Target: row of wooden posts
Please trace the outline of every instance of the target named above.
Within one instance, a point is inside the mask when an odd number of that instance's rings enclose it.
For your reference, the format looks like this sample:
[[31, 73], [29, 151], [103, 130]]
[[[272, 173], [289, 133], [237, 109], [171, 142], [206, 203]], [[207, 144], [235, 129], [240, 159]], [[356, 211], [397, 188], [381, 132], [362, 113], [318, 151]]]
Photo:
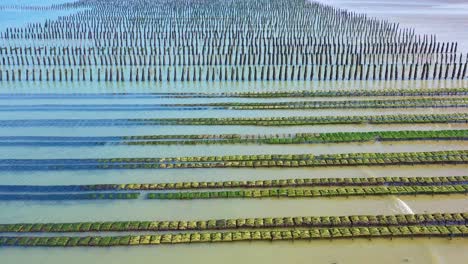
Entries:
[[54, 68], [0, 69], [0, 81], [104, 81], [109, 82], [138, 81], [165, 81], [169, 82], [174, 81], [190, 82], [203, 81], [295, 81], [318, 80], [391, 80], [466, 79], [468, 63], [441, 64], [408, 64], [381, 64], [349, 66], [345, 65], [338, 65], [294, 66], [281, 66], [215, 67], [202, 66], [198, 67], [109, 67], [102, 68], [98, 67], [85, 68], [73, 67]]
[[468, 56], [457, 53], [458, 46], [456, 42], [438, 42], [435, 35], [417, 35], [413, 29], [400, 28], [399, 24], [367, 17], [361, 14], [348, 12], [315, 2], [310, 3], [302, 0], [219, 0], [196, 2], [188, 0], [173, 1], [167, 0], [144, 1], [140, 0], [87, 0], [48, 7], [59, 9], [76, 9], [76, 13], [41, 23], [30, 24], [25, 27], [7, 28], [0, 36], [4, 43], [0, 48], [0, 80], [5, 81], [105, 81], [109, 82], [136, 81], [280, 81], [307, 80], [389, 80], [466, 79]]
[[130, 55], [126, 56], [118, 55], [102, 55], [98, 56], [94, 55], [70, 56], [6, 56], [0, 55], [0, 65], [5, 66], [36, 66], [40, 67], [55, 66], [283, 66], [287, 65], [291, 66], [320, 65], [324, 66], [339, 65], [354, 66], [362, 64], [436, 64], [447, 64], [462, 63], [468, 61], [468, 55], [458, 54], [437, 54], [433, 55], [415, 54], [409, 55], [381, 54], [345, 54], [323, 55], [319, 54], [303, 55], [295, 54], [297, 55], [242, 55], [236, 54], [235, 56], [227, 55], [183, 55], [179, 56], [163, 55], [154, 56], [138, 55]]
[[319, 54], [323, 55], [334, 54], [438, 54], [457, 53], [458, 44], [454, 42], [442, 42], [426, 43], [410, 42], [398, 43], [394, 42], [390, 43], [326, 43], [312, 42], [301, 44], [290, 44], [292, 45], [273, 43], [253, 44], [245, 45], [233, 43], [227, 44], [222, 43], [212, 45], [208, 43], [184, 45], [180, 45], [165, 43], [158, 43], [157, 47], [147, 46], [127, 46], [129, 45], [88, 47], [72, 45], [44, 45], [40, 46], [32, 45], [25, 46], [13, 44], [6, 46], [0, 46], [0, 55], [59, 55], [63, 56], [68, 55], [171, 55], [219, 55], [246, 54], [250, 55], [269, 54]]

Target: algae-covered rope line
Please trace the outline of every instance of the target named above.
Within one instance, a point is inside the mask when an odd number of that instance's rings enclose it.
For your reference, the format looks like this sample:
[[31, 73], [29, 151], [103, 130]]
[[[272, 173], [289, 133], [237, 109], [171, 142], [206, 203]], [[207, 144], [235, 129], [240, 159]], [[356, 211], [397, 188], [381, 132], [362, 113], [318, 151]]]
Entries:
[[423, 124], [440, 123], [438, 124], [459, 123], [468, 123], [468, 114], [464, 113], [447, 114], [388, 115], [368, 116], [303, 116], [281, 117], [223, 118], [152, 118], [130, 119], [34, 119], [12, 120], [0, 120], [0, 127], [30, 127], [49, 126], [64, 127], [87, 126], [183, 126], [181, 125], [192, 126], [287, 126], [310, 125], [366, 124], [373, 124], [377, 125], [388, 124]]
[[102, 159], [0, 159], [0, 170], [7, 171], [30, 170], [70, 170], [93, 169], [172, 169], [195, 168], [264, 168], [325, 167], [348, 166], [376, 166], [399, 165], [419, 165], [442, 164], [468, 164], [468, 151], [464, 150], [455, 150], [453, 151], [417, 152], [385, 153], [354, 153], [332, 154], [315, 155], [311, 154], [249, 155], [182, 157], [152, 158], [124, 158]]
[[137, 199], [140, 194], [133, 192], [129, 192], [123, 193], [120, 192], [116, 193], [73, 193], [51, 194], [10, 194], [12, 193], [4, 194], [0, 194], [0, 201], [62, 201], [85, 200], [122, 200]]
[[189, 192], [149, 193], [146, 199], [169, 200], [184, 200], [207, 199], [234, 199], [242, 198], [246, 199], [255, 198], [320, 198], [335, 197], [376, 196], [394, 195], [398, 196], [405, 195], [437, 195], [464, 194], [468, 194], [468, 185], [462, 185], [434, 186], [410, 186], [368, 187], [344, 187], [338, 188], [316, 189], [305, 188], [301, 189], [288, 189], [284, 188], [278, 189], [259, 189], [243, 190], [225, 191], [203, 192]]
[[408, 214], [382, 215], [358, 215], [336, 216], [305, 216], [283, 217], [243, 218], [201, 220], [145, 221], [116, 221], [94, 222], [52, 223], [22, 223], [0, 224], [0, 233], [69, 233], [74, 232], [78, 233], [95, 232], [128, 232], [151, 231], [155, 232], [164, 231], [205, 230], [257, 229], [270, 228], [292, 228], [315, 227], [357, 227], [380, 226], [428, 225], [440, 226], [459, 225], [463, 225], [468, 223], [468, 213], [464, 212], [460, 213], [440, 213]]
[[[148, 193], [145, 199], [156, 200], [186, 200], [209, 199], [249, 199], [253, 198], [257, 199], [262, 198], [315, 198], [354, 197], [383, 196], [393, 195], [397, 196], [412, 195], [440, 195], [461, 194], [463, 195], [468, 193], [468, 184], [455, 184], [451, 185], [430, 186], [426, 185], [422, 186], [417, 185], [397, 186], [378, 186], [326, 188], [291, 188], [269, 189], [228, 190], [220, 191], [192, 192], [168, 192]], [[93, 193], [69, 194], [65, 193], [59, 194], [48, 194], [0, 194], [0, 201], [34, 200], [39, 201], [70, 200], [120, 200], [137, 199], [140, 193]]]
[[110, 184], [74, 185], [0, 185], [0, 192], [4, 192], [8, 193], [15, 192], [44, 193], [53, 192], [73, 192], [126, 191], [175, 190], [208, 189], [262, 188], [289, 187], [322, 187], [345, 186], [431, 186], [458, 185], [464, 185], [468, 184], [468, 176], [437, 176], [433, 177], [380, 177], [358, 178], [307, 178], [271, 180], [239, 181], [190, 182], [149, 183]]
[[94, 99], [99, 99], [103, 98], [110, 99], [141, 98], [143, 99], [152, 98], [240, 98], [271, 98], [294, 97], [338, 97], [361, 96], [451, 96], [461, 96], [468, 95], [468, 88], [433, 88], [429, 89], [419, 88], [417, 89], [405, 89], [357, 90], [338, 90], [284, 91], [260, 92], [215, 93], [126, 93], [46, 93], [0, 93], [0, 99], [75, 99], [79, 98]]
[[0, 136], [0, 146], [65, 146], [69, 147], [78, 146], [98, 146], [121, 145], [136, 145], [140, 146], [163, 145], [176, 145], [225, 144], [310, 144], [333, 143], [368, 142], [400, 141], [451, 140], [468, 140], [468, 130], [461, 130], [454, 130], [390, 131], [356, 132], [316, 133], [274, 134], [261, 134], [253, 135], [231, 134], [210, 135], [206, 134], [194, 135], [157, 135], [123, 136], [84, 137], [51, 136]]
[[364, 238], [368, 239], [383, 238], [407, 238], [424, 237], [428, 238], [435, 237], [443, 238], [466, 237], [468, 234], [468, 227], [464, 225], [436, 226], [428, 225], [421, 226], [414, 225], [404, 225], [406, 226], [376, 227], [356, 227], [348, 228], [344, 227], [334, 228], [316, 228], [300, 230], [295, 229], [285, 230], [238, 231], [216, 232], [201, 232], [147, 235], [105, 236], [88, 236], [84, 237], [78, 236], [31, 237], [21, 236], [0, 237], [0, 247], [99, 247], [132, 246], [172, 244], [208, 243], [246, 241], [279, 241], [335, 239], [349, 239]]
[[296, 109], [300, 110], [327, 109], [369, 109], [392, 108], [463, 108], [468, 106], [468, 98], [422, 98], [424, 99], [361, 100], [333, 101], [309, 101], [255, 102], [229, 102], [225, 103], [169, 104], [56, 104], [8, 105], [0, 105], [0, 111], [151, 111], [160, 111], [164, 110], [169, 111], [198, 110], [282, 110], [287, 109], [292, 110]]

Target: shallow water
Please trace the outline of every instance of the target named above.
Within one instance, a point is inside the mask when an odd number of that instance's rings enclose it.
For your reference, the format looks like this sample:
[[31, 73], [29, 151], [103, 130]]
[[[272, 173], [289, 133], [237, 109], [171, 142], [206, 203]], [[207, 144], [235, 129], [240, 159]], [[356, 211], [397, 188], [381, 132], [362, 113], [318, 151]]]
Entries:
[[463, 0], [415, 0], [411, 1], [397, 0], [319, 0], [317, 1], [337, 7], [360, 13], [364, 13], [370, 16], [388, 20], [394, 22], [398, 22], [403, 27], [415, 28], [417, 34], [435, 34], [438, 41], [449, 42], [458, 41], [458, 51], [464, 53], [468, 52], [468, 37], [467, 33], [468, 23], [468, 3]]
[[103, 82], [44, 82], [6, 82], [0, 83], [3, 86], [0, 92], [5, 93], [114, 93], [132, 93], [177, 92], [209, 92], [213, 93], [228, 92], [243, 92], [254, 91], [259, 92], [282, 91], [323, 90], [341, 90], [392, 89], [443, 88], [453, 88], [468, 87], [468, 79], [463, 80], [411, 80], [389, 81], [318, 81], [308, 82], [300, 81], [276, 82], [272, 81], [268, 82], [217, 82], [219, 81], [193, 83], [183, 82], [157, 83], [149, 82], [127, 83]]
[[126, 118], [130, 119], [135, 118], [216, 118], [267, 117], [283, 117], [306, 116], [364, 116], [410, 114], [439, 114], [468, 113], [468, 108], [464, 107], [455, 107], [453, 108], [416, 108], [404, 109], [400, 108], [366, 109], [328, 109], [306, 110], [239, 110], [235, 111], [223, 110], [165, 110], [135, 111], [131, 110], [125, 111], [101, 111], [97, 116], [95, 111], [5, 111], [0, 111], [0, 120], [29, 119], [117, 119]]
[[54, 158], [60, 156], [60, 158], [103, 158], [126, 157], [167, 157], [190, 156], [216, 156], [252, 154], [295, 154], [312, 153], [317, 155], [322, 154], [357, 153], [358, 152], [409, 152], [417, 150], [422, 152], [431, 151], [458, 150], [463, 150], [468, 148], [468, 141], [418, 141], [414, 142], [391, 142], [361, 143], [319, 144], [281, 145], [256, 145], [252, 144], [226, 145], [166, 145], [144, 146], [121, 146], [83, 147], [2, 147], [3, 152], [0, 153], [0, 159], [39, 159]]
[[[2, 32], [8, 28], [15, 26], [23, 26], [27, 24], [32, 23], [44, 22], [49, 19], [55, 19], [60, 16], [64, 16], [67, 15], [72, 14], [76, 11], [70, 10], [25, 10], [14, 7], [17, 6], [19, 7], [24, 6], [47, 6], [56, 4], [60, 4], [70, 2], [75, 2], [70, 0], [43, 0], [39, 1], [35, 0], [2, 0], [0, 3], [0, 12], [1, 16], [0, 23], [0, 31]], [[2, 7], [6, 7], [2, 9]]]
[[[241, 263], [290, 263], [298, 264], [315, 263], [324, 264], [339, 263], [360, 264], [375, 260], [382, 264], [409, 263], [425, 264], [432, 263], [459, 263], [460, 259], [468, 258], [468, 253], [465, 249], [468, 245], [466, 239], [447, 240], [443, 239], [421, 239], [411, 240], [397, 239], [392, 241], [388, 240], [320, 241], [307, 242], [303, 241], [270, 243], [238, 243], [210, 245], [211, 244], [182, 245], [175, 247], [168, 246], [152, 247], [100, 249], [95, 248], [83, 249], [0, 249], [3, 260], [9, 263], [30, 263], [32, 255], [36, 263], [62, 263], [64, 259], [70, 264], [93, 263], [98, 259], [104, 263], [122, 264], [133, 263], [143, 263], [149, 260], [166, 260], [176, 263], [225, 263], [230, 264]], [[386, 252], [383, 258], [382, 252]]]
[[[270, 198], [266, 199], [223, 199], [183, 201], [173, 200], [143, 200], [101, 201], [86, 201], [42, 202], [28, 201], [0, 202], [0, 208], [9, 214], [2, 216], [2, 222], [6, 223], [19, 222], [61, 222], [98, 221], [165, 220], [189, 220], [261, 217], [288, 216], [315, 216], [328, 215], [333, 216], [363, 214], [392, 214], [405, 213], [406, 208], [394, 197], [387, 197], [325, 198], [283, 199]], [[399, 198], [415, 213], [452, 212], [468, 206], [468, 201], [464, 195], [451, 195], [447, 196], [407, 196]], [[26, 210], [13, 210], [20, 207]], [[47, 215], [41, 214], [45, 211], [49, 212]]]
[[168, 134], [172, 135], [189, 134], [234, 134], [238, 133], [247, 134], [306, 133], [343, 132], [353, 132], [411, 130], [432, 130], [455, 129], [468, 129], [468, 124], [455, 123], [453, 124], [420, 124], [416, 127], [411, 124], [367, 124], [312, 126], [289, 126], [277, 127], [255, 126], [140, 126], [118, 127], [87, 127], [82, 127], [78, 126], [74, 127], [13, 127], [0, 129], [0, 136], [115, 136], [138, 135], [160, 135]]
[[431, 165], [426, 165], [422, 166], [401, 166], [381, 167], [377, 166], [369, 167], [344, 167], [306, 168], [270, 169], [272, 168], [244, 169], [234, 169], [230, 168], [222, 169], [189, 169], [167, 170], [105, 170], [97, 171], [93, 170], [63, 171], [56, 171], [52, 172], [42, 171], [20, 171], [16, 172], [8, 171], [2, 172], [1, 181], [5, 184], [15, 184], [24, 185], [31, 184], [46, 185], [55, 184], [59, 185], [74, 184], [84, 184], [115, 183], [119, 184], [132, 183], [149, 183], [172, 182], [203, 181], [253, 180], [270, 179], [307, 178], [359, 177], [413, 177], [452, 176], [462, 176], [466, 175], [467, 165], [445, 165], [441, 166]]

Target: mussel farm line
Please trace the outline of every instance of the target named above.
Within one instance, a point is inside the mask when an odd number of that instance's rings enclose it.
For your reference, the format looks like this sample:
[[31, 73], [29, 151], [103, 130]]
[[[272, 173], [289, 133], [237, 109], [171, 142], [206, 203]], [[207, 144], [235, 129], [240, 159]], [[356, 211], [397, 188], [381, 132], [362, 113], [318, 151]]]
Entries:
[[[166, 190], [161, 186], [170, 186], [166, 189], [183, 190], [184, 184], [188, 190], [192, 184], [196, 186], [192, 189], [205, 189], [238, 189], [236, 190], [222, 190], [198, 192], [151, 192], [144, 195], [146, 199], [169, 200], [218, 199], [245, 198], [317, 198], [382, 196], [423, 195], [431, 195], [468, 194], [468, 181], [466, 177], [435, 177], [426, 179], [422, 178], [411, 181], [407, 178], [383, 179], [370, 178], [358, 179], [348, 184], [342, 180], [339, 185], [335, 179], [328, 179], [329, 184], [324, 181], [314, 181], [321, 183], [310, 189], [313, 185], [310, 179], [300, 180], [291, 179], [278, 182], [266, 181], [258, 181], [254, 183], [261, 185], [259, 190], [253, 183], [244, 188], [240, 183], [232, 182], [194, 183], [174, 183], [155, 185], [150, 184], [67, 186], [27, 186], [15, 185], [9, 186], [0, 185], [0, 191], [7, 193], [0, 195], [0, 201], [15, 201], [22, 200], [45, 201], [88, 200], [118, 200], [139, 199], [140, 193], [135, 190]], [[279, 183], [281, 184], [279, 189], [274, 189]], [[34, 192], [41, 192], [35, 195]], [[229, 185], [224, 188], [224, 184]], [[118, 192], [124, 190], [128, 192]]]
[[[119, 184], [71, 185], [58, 185], [44, 186], [30, 185], [0, 185], [0, 191], [5, 194], [0, 194], [0, 201], [31, 200], [41, 201], [60, 200], [100, 200], [137, 199], [141, 193], [147, 199], [181, 200], [204, 199], [251, 198], [325, 198], [359, 196], [357, 197], [396, 195], [435, 195], [468, 194], [468, 178], [464, 175], [454, 177], [410, 177], [352, 178], [294, 179], [274, 180], [211, 182], [186, 182], [151, 184]], [[192, 192], [157, 192], [143, 193], [152, 190], [160, 191], [167, 190], [189, 190], [191, 189], [207, 189], [216, 191]]]
[[401, 96], [412, 97], [430, 96], [435, 97], [439, 96], [443, 97], [452, 96], [468, 96], [468, 88], [435, 88], [399, 89], [391, 89], [386, 88], [380, 89], [339, 90], [337, 89], [329, 90], [315, 90], [283, 91], [258, 92], [254, 91], [244, 92], [204, 93], [200, 92], [194, 93], [187, 92], [147, 93], [122, 93], [118, 92], [114, 93], [26, 93], [0, 93], [0, 99], [79, 99], [83, 98], [88, 99], [120, 99], [133, 98], [137, 99], [160, 98], [275, 98], [302, 97], [306, 98], [321, 97], [351, 97], [392, 96], [397, 97]]
[[435, 35], [417, 35], [413, 29], [403, 28], [397, 23], [379, 20], [314, 2], [297, 0], [215, 1], [194, 2], [186, 0], [180, 1], [131, 1], [83, 0], [69, 4], [59, 5], [49, 8], [58, 9], [76, 8], [77, 13], [41, 23], [32, 23], [24, 27], [10, 27], [0, 35], [5, 44], [0, 47], [0, 80], [10, 82], [38, 81], [67, 82], [76, 81], [115, 82], [148, 82], [275, 81], [316, 80], [321, 81], [344, 80], [426, 80], [467, 79], [468, 56], [458, 51], [456, 42], [438, 42]]
[[354, 124], [412, 124], [435, 123], [468, 123], [468, 113], [453, 113], [451, 114], [412, 114], [365, 116], [303, 116], [281, 117], [221, 118], [146, 118], [124, 119], [35, 119], [13, 120], [0, 120], [0, 127], [25, 127], [48, 126], [66, 127], [81, 126], [173, 126], [180, 125], [203, 126], [287, 126], [314, 125]]
[[170, 233], [154, 235], [102, 236], [76, 236], [28, 237], [24, 236], [0, 237], [0, 247], [100, 247], [133, 246], [168, 244], [172, 245], [178, 244], [232, 242], [247, 241], [251, 242], [256, 241], [284, 241], [303, 240], [307, 241], [316, 240], [349, 239], [364, 238], [368, 239], [383, 238], [429, 238], [433, 237], [444, 238], [466, 237], [468, 233], [468, 227], [464, 225], [437, 226], [433, 225], [402, 225], [404, 226], [376, 227], [356, 227], [348, 228], [344, 227], [334, 228], [318, 228], [298, 230], [299, 229], [248, 231], [202, 232], [180, 233]]
[[415, 152], [387, 153], [352, 153], [315, 155], [311, 154], [253, 155], [209, 156], [153, 158], [123, 158], [101, 159], [0, 159], [0, 170], [6, 171], [39, 170], [79, 170], [126, 169], [172, 169], [195, 168], [295, 168], [302, 167], [306, 168], [325, 167], [356, 166], [373, 166], [406, 165], [451, 164], [468, 164], [468, 150], [459, 150], [457, 151]]
[[78, 194], [74, 193], [60, 194], [0, 194], [0, 201], [17, 201], [21, 200], [25, 201], [29, 200], [34, 201], [55, 201], [78, 200], [121, 200], [136, 199], [139, 197], [139, 193], [132, 192], [130, 193], [120, 193], [86, 193]]
[[147, 199], [164, 200], [184, 200], [207, 199], [237, 199], [241, 198], [246, 199], [255, 198], [253, 199], [268, 198], [318, 198], [345, 197], [387, 196], [390, 195], [400, 196], [405, 195], [437, 195], [464, 194], [468, 194], [468, 185], [452, 185], [448, 186], [402, 186], [380, 187], [345, 187], [321, 189], [311, 189], [307, 188], [299, 189], [270, 189], [262, 190], [258, 189], [230, 191], [198, 192], [186, 192], [148, 193]]
[[[372, 186], [356, 187], [322, 188], [305, 188], [297, 189], [293, 188], [269, 189], [258, 189], [227, 191], [193, 192], [171, 192], [165, 193], [161, 192], [155, 193], [148, 193], [145, 199], [156, 200], [185, 200], [208, 199], [241, 199], [279, 198], [336, 198], [343, 197], [347, 198], [352, 197], [384, 196], [427, 195], [442, 195], [459, 194], [466, 195], [468, 192], [468, 185], [464, 184], [463, 185], [417, 186], [419, 185], [395, 186], [384, 187], [380, 186], [376, 187]], [[17, 201], [22, 200], [45, 201], [84, 200], [122, 200], [137, 199], [140, 194], [135, 192], [131, 193], [87, 193], [77, 194], [73, 193], [51, 194], [0, 194], [0, 201]]]
[[65, 146], [69, 147], [123, 145], [147, 146], [158, 145], [201, 145], [208, 144], [212, 145], [221, 144], [313, 144], [336, 143], [365, 142], [388, 142], [411, 141], [437, 141], [441, 140], [448, 141], [463, 141], [468, 140], [468, 130], [463, 130], [440, 130], [418, 131], [386, 131], [364, 132], [310, 133], [256, 135], [234, 134], [226, 134], [210, 135], [206, 134], [194, 135], [152, 135], [130, 136], [85, 137], [31, 136], [0, 136], [0, 146]]
[[28, 223], [0, 224], [0, 233], [76, 233], [99, 232], [128, 232], [151, 231], [155, 232], [164, 231], [207, 230], [263, 229], [274, 228], [301, 228], [346, 227], [403, 226], [407, 225], [432, 226], [441, 226], [464, 225], [468, 224], [468, 213], [462, 213], [401, 214], [391, 215], [361, 215], [339, 216], [307, 216], [285, 217], [246, 218], [230, 219], [216, 219], [192, 221], [190, 220], [160, 221], [123, 221], [91, 222], [59, 223]]
[[265, 188], [306, 187], [330, 187], [353, 186], [435, 186], [458, 185], [468, 185], [468, 176], [437, 176], [435, 177], [379, 177], [357, 178], [315, 178], [293, 179], [266, 180], [244, 181], [227, 181], [205, 182], [182, 182], [160, 183], [142, 183], [120, 184], [104, 184], [82, 185], [0, 185], [0, 192], [40, 193], [79, 192], [89, 192], [130, 191], [140, 191], [181, 190], [204, 189], [210, 190], [213, 189], [237, 189], [242, 188], [247, 189], [254, 188], [258, 189]]
[[460, 97], [462, 98], [425, 98], [409, 99], [365, 100], [327, 101], [293, 101], [271, 102], [252, 102], [248, 103], [242, 102], [212, 103], [182, 104], [65, 104], [12, 105], [0, 105], [0, 111], [154, 111], [158, 110], [179, 111], [210, 110], [282, 110], [305, 109], [368, 109], [393, 108], [397, 109], [416, 108], [464, 108], [468, 106], [468, 98]]

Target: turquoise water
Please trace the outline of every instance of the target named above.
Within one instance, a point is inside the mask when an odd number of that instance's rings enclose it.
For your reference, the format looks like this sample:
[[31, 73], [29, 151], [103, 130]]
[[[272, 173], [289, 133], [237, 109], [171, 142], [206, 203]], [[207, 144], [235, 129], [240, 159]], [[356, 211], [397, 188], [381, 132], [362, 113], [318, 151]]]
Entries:
[[370, 143], [358, 143], [295, 145], [288, 146], [280, 145], [194, 145], [181, 146], [177, 145], [163, 146], [113, 146], [91, 147], [40, 147], [33, 150], [29, 147], [2, 147], [3, 152], [0, 155], [0, 159], [17, 158], [33, 159], [44, 158], [53, 158], [59, 156], [62, 158], [102, 158], [125, 157], [165, 157], [188, 156], [227, 155], [242, 155], [246, 153], [253, 154], [300, 154], [304, 153], [325, 154], [351, 153], [358, 152], [398, 152], [425, 151], [462, 150], [468, 148], [468, 142], [464, 141], [454, 141], [426, 142], [421, 142]]
[[263, 82], [199, 82], [191, 83], [185, 82], [155, 83], [151, 82], [127, 83], [103, 82], [99, 83], [95, 82], [58, 82], [54, 83], [50, 82], [12, 82], [8, 84], [2, 84], [1, 93], [74, 93], [78, 92], [85, 93], [128, 93], [132, 92], [139, 93], [168, 92], [210, 92], [214, 93], [225, 92], [238, 92], [255, 91], [259, 92], [278, 91], [315, 90], [325, 90], [336, 89], [343, 90], [360, 89], [364, 90], [369, 89], [391, 89], [438, 88], [456, 88], [468, 86], [468, 80], [422, 80], [384, 81], [316, 81], [312, 82], [296, 81], [281, 82], [277, 81]]
[[[0, 202], [0, 223], [85, 221], [202, 219], [221, 218], [311, 215], [384, 214], [398, 213], [451, 212], [468, 207], [466, 196], [452, 195], [435, 199], [429, 196], [407, 197], [320, 199], [203, 200], [195, 201], [153, 201], [149, 200], [121, 201], [96, 201], [36, 202], [32, 201]], [[160, 261], [180, 263], [184, 261], [238, 263], [233, 257], [241, 254], [245, 259], [244, 263], [279, 263], [283, 259], [293, 259], [295, 263], [308, 263], [312, 258], [318, 263], [361, 263], [386, 256], [384, 263], [429, 263], [443, 259], [443, 263], [452, 263], [455, 259], [467, 257], [464, 249], [467, 245], [465, 240], [421, 240], [412, 241], [378, 240], [337, 241], [276, 243], [237, 243], [230, 245], [204, 245], [168, 247], [116, 248], [108, 249], [80, 248], [68, 249], [8, 248], [0, 249], [1, 259], [7, 263], [28, 263], [33, 260], [37, 263], [101, 263], [105, 262], [118, 263]], [[465, 175], [468, 169], [466, 165], [419, 166], [294, 169], [236, 169], [156, 170], [2, 172], [0, 179], [3, 184], [74, 184], [194, 181], [239, 180], [322, 177], [433, 176], [450, 175]], [[446, 142], [380, 143], [359, 143], [279, 146], [271, 145], [127, 146], [75, 147], [2, 147], [0, 158], [67, 158], [112, 157], [151, 157], [193, 155], [214, 155], [268, 153], [333, 153], [374, 151], [383, 152], [416, 151], [432, 151], [450, 149], [467, 149], [468, 142]], [[363, 131], [413, 129], [413, 124], [401, 125], [348, 125], [285, 127], [194, 126], [132, 127], [80, 127], [0, 128], [0, 136], [34, 135], [91, 136], [199, 133], [213, 134], [222, 133], [273, 133]], [[151, 117], [210, 117], [233, 116], [312, 115], [380, 114], [400, 112], [437, 113], [465, 112], [465, 109], [416, 109], [407, 111], [396, 109], [389, 111], [385, 110], [275, 111], [186, 111], [181, 113], [168, 111], [133, 112], [0, 112], [0, 119], [39, 118], [84, 118]], [[447, 125], [426, 124], [420, 125], [415, 129], [468, 129], [468, 124]], [[70, 100], [62, 103], [94, 103], [95, 100]], [[10, 104], [17, 103], [22, 100], [1, 100]], [[137, 100], [125, 100], [132, 104]], [[178, 99], [171, 99], [175, 104]]]
[[459, 51], [466, 53], [468, 50], [468, 37], [467, 33], [468, 21], [468, 3], [463, 0], [415, 0], [411, 1], [397, 0], [381, 0], [377, 1], [367, 0], [319, 0], [319, 2], [360, 13], [365, 13], [370, 16], [388, 20], [394, 22], [398, 22], [401, 26], [415, 28], [416, 32], [420, 34], [435, 34], [440, 41], [449, 42], [456, 40], [459, 45]]
[[68, 10], [23, 10], [12, 6], [19, 6], [17, 7], [26, 6], [47, 6], [55, 4], [61, 4], [63, 3], [74, 2], [69, 0], [46, 0], [42, 1], [32, 0], [2, 0], [0, 3], [0, 12], [1, 16], [0, 23], [0, 31], [3, 32], [6, 28], [16, 26], [22, 26], [31, 23], [45, 22], [47, 20], [51, 19], [55, 19], [60, 16], [70, 15], [76, 11]]
[[3, 260], [12, 263], [29, 263], [33, 257], [36, 263], [61, 263], [65, 261], [70, 264], [91, 263], [114, 263], [118, 264], [135, 263], [143, 263], [153, 260], [163, 260], [178, 263], [222, 263], [233, 264], [241, 262], [246, 263], [291, 263], [292, 258], [297, 263], [341, 263], [358, 264], [376, 260], [383, 264], [406, 263], [457, 263], [461, 259], [467, 259], [466, 242], [458, 239], [449, 241], [437, 239], [433, 239], [422, 242], [396, 239], [392, 241], [381, 240], [369, 241], [362, 240], [348, 241], [334, 241], [306, 242], [300, 241], [292, 243], [241, 243], [213, 245], [183, 245], [175, 247], [166, 246], [156, 247], [98, 249], [94, 248], [88, 249], [30, 249], [26, 251], [21, 249], [0, 250]]

